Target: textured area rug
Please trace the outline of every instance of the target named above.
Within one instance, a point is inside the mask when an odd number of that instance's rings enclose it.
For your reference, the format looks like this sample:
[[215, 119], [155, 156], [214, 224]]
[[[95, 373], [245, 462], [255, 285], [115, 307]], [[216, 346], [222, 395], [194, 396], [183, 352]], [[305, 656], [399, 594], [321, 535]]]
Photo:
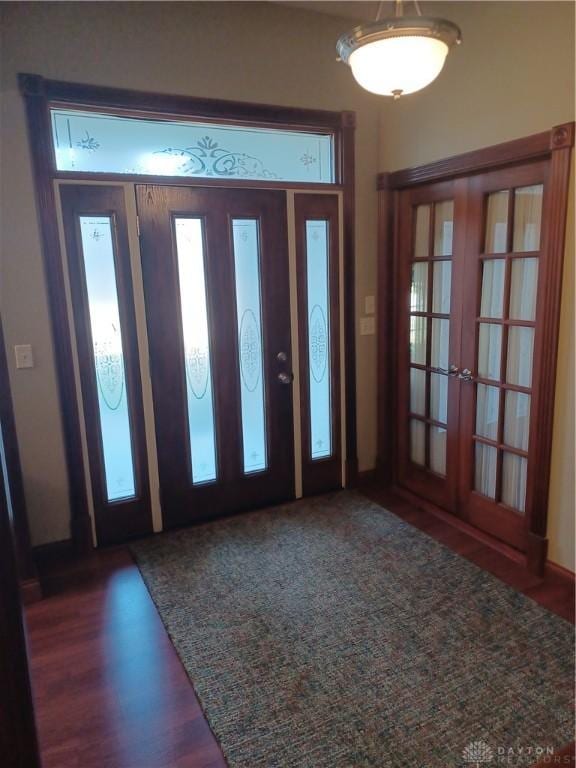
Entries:
[[446, 768], [450, 766], [534, 765], [548, 747], [564, 745], [572, 739], [573, 630], [570, 625], [360, 495], [341, 492], [154, 537], [132, 546], [145, 581], [231, 768]]

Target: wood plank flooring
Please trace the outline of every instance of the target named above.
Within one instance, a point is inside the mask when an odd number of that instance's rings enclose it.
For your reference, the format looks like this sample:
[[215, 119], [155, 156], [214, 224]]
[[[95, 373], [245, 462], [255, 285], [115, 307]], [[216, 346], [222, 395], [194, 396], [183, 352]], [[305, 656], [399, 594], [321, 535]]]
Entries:
[[[44, 768], [223, 768], [226, 764], [189, 681], [128, 550], [124, 547], [99, 551], [80, 562], [67, 558], [47, 559], [41, 567], [47, 598], [26, 608], [36, 711]], [[501, 553], [392, 494], [373, 488], [365, 493], [396, 514], [565, 618], [574, 618], [574, 589], [553, 575], [538, 580]], [[558, 765], [573, 765], [572, 756], [559, 757]]]

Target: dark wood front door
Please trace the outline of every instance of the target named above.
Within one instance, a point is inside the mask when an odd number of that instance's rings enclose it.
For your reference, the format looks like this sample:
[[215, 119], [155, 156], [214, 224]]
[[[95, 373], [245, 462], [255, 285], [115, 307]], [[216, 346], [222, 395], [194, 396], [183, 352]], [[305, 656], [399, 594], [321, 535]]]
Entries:
[[290, 331], [290, 309], [285, 192], [150, 186], [137, 186], [137, 197], [162, 507], [165, 525], [170, 526], [294, 498], [294, 460]]

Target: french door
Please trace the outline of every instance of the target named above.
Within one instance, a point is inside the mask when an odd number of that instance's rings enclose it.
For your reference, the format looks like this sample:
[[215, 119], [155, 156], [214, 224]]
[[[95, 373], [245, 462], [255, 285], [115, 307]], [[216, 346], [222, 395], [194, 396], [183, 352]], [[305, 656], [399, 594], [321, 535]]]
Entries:
[[528, 547], [528, 520], [533, 511], [533, 489], [537, 470], [533, 448], [538, 439], [538, 421], [530, 415], [540, 410], [539, 361], [544, 340], [541, 330], [545, 303], [546, 254], [541, 245], [545, 228], [546, 194], [549, 163], [544, 161], [405, 190], [399, 194], [397, 305], [398, 348], [397, 357], [397, 473], [400, 484], [523, 551]]
[[285, 500], [294, 497], [294, 456], [289, 278], [285, 193], [281, 191], [256, 191], [153, 186], [137, 186], [137, 202], [162, 509], [167, 526]]

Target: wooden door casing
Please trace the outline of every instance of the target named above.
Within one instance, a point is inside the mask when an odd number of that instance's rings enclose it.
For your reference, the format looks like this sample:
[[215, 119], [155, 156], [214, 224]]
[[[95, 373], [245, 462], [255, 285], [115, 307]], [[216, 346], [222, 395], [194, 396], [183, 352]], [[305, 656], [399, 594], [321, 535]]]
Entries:
[[[290, 499], [294, 497], [294, 459], [291, 385], [281, 384], [278, 373], [291, 373], [290, 319], [285, 192], [187, 188], [146, 185], [136, 187], [153, 393], [162, 507], [165, 527], [169, 527]], [[217, 462], [217, 481], [193, 485], [191, 480], [183, 337], [176, 247], [173, 232], [174, 217], [200, 218], [204, 225], [204, 262], [210, 353], [212, 371]], [[257, 219], [260, 227], [260, 275], [268, 464], [266, 470], [244, 475], [242, 463], [242, 435], [238, 337], [235, 301], [234, 262], [231, 228], [232, 218]], [[284, 352], [288, 360], [282, 362], [277, 359], [278, 352]]]

